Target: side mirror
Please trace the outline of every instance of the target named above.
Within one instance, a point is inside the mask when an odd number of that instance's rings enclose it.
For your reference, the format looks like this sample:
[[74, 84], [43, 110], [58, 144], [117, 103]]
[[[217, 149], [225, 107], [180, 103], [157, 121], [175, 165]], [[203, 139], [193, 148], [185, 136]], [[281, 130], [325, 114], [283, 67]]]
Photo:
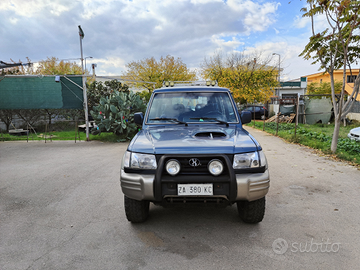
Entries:
[[134, 122], [138, 125], [142, 125], [144, 117], [143, 113], [142, 112], [138, 112], [134, 114]]
[[240, 116], [241, 118], [241, 120], [242, 124], [246, 124], [251, 122], [252, 118], [251, 112], [249, 111], [242, 111]]

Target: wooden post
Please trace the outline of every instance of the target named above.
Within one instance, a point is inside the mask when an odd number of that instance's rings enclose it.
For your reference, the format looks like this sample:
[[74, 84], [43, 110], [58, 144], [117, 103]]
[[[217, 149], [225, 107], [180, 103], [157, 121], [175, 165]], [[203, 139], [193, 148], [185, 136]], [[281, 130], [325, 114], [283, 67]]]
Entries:
[[276, 132], [276, 136], [278, 136], [278, 129], [279, 123], [279, 119], [280, 111], [277, 115], [276, 120], [277, 125]]

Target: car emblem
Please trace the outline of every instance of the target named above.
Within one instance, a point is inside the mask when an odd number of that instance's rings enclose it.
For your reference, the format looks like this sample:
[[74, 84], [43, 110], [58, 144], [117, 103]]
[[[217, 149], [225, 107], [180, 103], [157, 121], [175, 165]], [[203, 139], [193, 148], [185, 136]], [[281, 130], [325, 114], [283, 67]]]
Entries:
[[193, 167], [196, 167], [201, 165], [200, 160], [196, 158], [191, 158], [189, 161], [189, 165]]

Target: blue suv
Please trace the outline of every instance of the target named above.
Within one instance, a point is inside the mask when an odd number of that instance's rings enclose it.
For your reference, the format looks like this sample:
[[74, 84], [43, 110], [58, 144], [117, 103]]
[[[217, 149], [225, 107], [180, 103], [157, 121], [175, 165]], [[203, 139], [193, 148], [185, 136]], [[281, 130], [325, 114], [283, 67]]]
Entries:
[[247, 223], [257, 223], [262, 221], [265, 211], [265, 196], [269, 190], [270, 178], [266, 158], [259, 143], [247, 131], [243, 129], [242, 124], [251, 122], [251, 113], [244, 111], [239, 115], [229, 89], [218, 87], [215, 82], [178, 84], [166, 82], [163, 88], [154, 90], [145, 113], [136, 113], [133, 118], [142, 128], [130, 143], [121, 163], [120, 183], [124, 196], [125, 211], [127, 219], [133, 223], [145, 221], [149, 214], [149, 202], [159, 205], [166, 206], [178, 204], [211, 204], [232, 205], [236, 202], [240, 218]]

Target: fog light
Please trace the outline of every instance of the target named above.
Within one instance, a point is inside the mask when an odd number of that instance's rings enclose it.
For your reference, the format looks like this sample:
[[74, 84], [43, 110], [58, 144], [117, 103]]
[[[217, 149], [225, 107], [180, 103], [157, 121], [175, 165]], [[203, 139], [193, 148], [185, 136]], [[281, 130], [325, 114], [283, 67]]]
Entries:
[[169, 174], [174, 176], [175, 175], [179, 173], [180, 171], [181, 166], [180, 165], [179, 161], [175, 160], [176, 159], [173, 159], [169, 160], [166, 164], [166, 170]]
[[216, 159], [212, 160], [211, 160], [208, 165], [208, 169], [211, 174], [215, 176], [216, 176], [220, 175], [223, 171], [223, 164], [220, 160]]

